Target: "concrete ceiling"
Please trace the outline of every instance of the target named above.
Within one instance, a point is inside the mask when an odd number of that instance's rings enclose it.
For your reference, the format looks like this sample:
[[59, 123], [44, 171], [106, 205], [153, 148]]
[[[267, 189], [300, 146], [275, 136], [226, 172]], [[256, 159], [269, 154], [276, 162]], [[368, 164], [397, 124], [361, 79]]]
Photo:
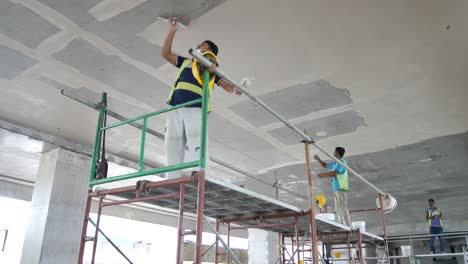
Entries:
[[[221, 66], [232, 78], [256, 77], [251, 91], [301, 128], [305, 128], [325, 148], [331, 150], [337, 145], [345, 146], [354, 166], [385, 191], [400, 195], [399, 208], [422, 210], [427, 196], [438, 193], [440, 199], [449, 203], [458, 199], [451, 190], [458, 181], [466, 184], [466, 140], [459, 140], [460, 149], [453, 151], [441, 147], [460, 138], [465, 138], [468, 127], [468, 15], [468, 2], [463, 0], [437, 1], [429, 0], [379, 2], [370, 0], [340, 1], [194, 0], [161, 1], [145, 0], [0, 0], [0, 119], [85, 146], [92, 146], [97, 112], [62, 95], [60, 91], [65, 90], [89, 101], [97, 102], [104, 91], [110, 95], [110, 109], [129, 117], [162, 108], [176, 70], [159, 57], [160, 48], [168, 27], [155, 19], [160, 15], [175, 15], [189, 27], [178, 32], [174, 49], [181, 54], [205, 39], [211, 39], [219, 45]], [[303, 176], [304, 156], [303, 147], [296, 136], [244, 96], [236, 98], [217, 89], [212, 99], [215, 112], [210, 117], [210, 154], [271, 183], [276, 169], [285, 186], [292, 186], [291, 190], [304, 193]], [[108, 149], [112, 154], [131, 160], [137, 160], [140, 132], [129, 126], [108, 133]], [[32, 180], [35, 175], [11, 170], [11, 142], [26, 140], [16, 137], [2, 142], [0, 166], [0, 174]], [[212, 173], [273, 195], [270, 187], [249, 181], [240, 174], [215, 166]], [[151, 137], [148, 141], [147, 163], [157, 165], [165, 159], [161, 140]], [[371, 205], [360, 195], [371, 191], [353, 181], [360, 194], [350, 203], [354, 208]], [[420, 221], [402, 210], [395, 218], [394, 227], [411, 222], [415, 227]], [[437, 188], [420, 187], [427, 174], [450, 177], [450, 181], [434, 180]], [[151, 119], [149, 126], [162, 133], [164, 129], [164, 116]], [[31, 160], [41, 154], [16, 152], [24, 161], [25, 167], [33, 167]], [[429, 159], [430, 155], [443, 158], [416, 168], [410, 162]], [[454, 219], [453, 230], [468, 229], [468, 223]], [[466, 196], [453, 207], [466, 215]], [[328, 184], [316, 183], [322, 192], [328, 192]], [[285, 196], [286, 201], [302, 203], [293, 197]], [[411, 225], [393, 232], [413, 230]], [[378, 163], [368, 163], [378, 155]], [[396, 166], [402, 170], [391, 171]]]

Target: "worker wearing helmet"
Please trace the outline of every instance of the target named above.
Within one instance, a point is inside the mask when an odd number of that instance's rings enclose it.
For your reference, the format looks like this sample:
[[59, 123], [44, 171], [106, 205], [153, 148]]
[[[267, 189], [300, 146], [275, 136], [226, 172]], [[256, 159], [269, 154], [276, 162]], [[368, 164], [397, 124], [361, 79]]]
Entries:
[[[194, 161], [199, 159], [201, 128], [201, 103], [177, 109], [169, 112], [167, 117], [165, 139], [166, 161], [167, 166], [180, 164], [184, 162]], [[175, 34], [179, 26], [177, 20], [171, 19], [169, 22], [169, 30], [160, 55], [179, 69], [175, 83], [171, 90], [167, 103], [172, 106], [192, 101], [202, 97], [203, 87], [200, 76], [194, 73], [194, 60], [174, 54], [172, 50], [172, 45]], [[197, 51], [205, 55], [209, 55], [213, 61], [217, 61], [218, 47], [212, 41], [206, 40], [197, 46]], [[228, 92], [233, 94], [240, 95], [240, 91], [228, 82], [214, 74], [214, 81], [209, 84], [209, 93], [213, 88], [214, 84], [218, 85]], [[176, 178], [182, 176], [181, 171], [173, 171], [166, 174], [167, 179]], [[214, 62], [209, 70], [212, 74], [217, 67]], [[185, 155], [185, 145], [188, 149], [186, 157]], [[210, 105], [207, 110], [210, 111]]]

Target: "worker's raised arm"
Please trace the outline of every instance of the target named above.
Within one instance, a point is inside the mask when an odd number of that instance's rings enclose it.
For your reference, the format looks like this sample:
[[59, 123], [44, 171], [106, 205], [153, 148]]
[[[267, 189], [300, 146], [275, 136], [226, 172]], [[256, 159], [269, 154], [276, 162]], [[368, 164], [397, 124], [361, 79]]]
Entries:
[[327, 164], [322, 160], [320, 158], [318, 155], [314, 155], [315, 161], [316, 159], [323, 168], [327, 168]]
[[174, 37], [179, 25], [178, 24], [177, 20], [170, 19], [169, 22], [169, 31], [166, 38], [161, 51], [161, 56], [163, 57], [169, 62], [174, 65], [176, 65], [177, 61], [177, 55], [172, 52], [172, 46]]
[[226, 91], [233, 94], [240, 95], [243, 93], [234, 86], [225, 80], [223, 79], [222, 79], [218, 82], [218, 86], [222, 87], [225, 91]]

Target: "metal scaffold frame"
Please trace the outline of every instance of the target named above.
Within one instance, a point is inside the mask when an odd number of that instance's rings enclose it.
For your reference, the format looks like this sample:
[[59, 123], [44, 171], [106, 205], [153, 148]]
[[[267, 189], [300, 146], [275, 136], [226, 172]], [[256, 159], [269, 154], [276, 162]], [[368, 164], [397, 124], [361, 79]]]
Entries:
[[[219, 264], [219, 257], [225, 255], [228, 263], [232, 260], [236, 263], [241, 263], [229, 249], [231, 232], [233, 230], [252, 228], [264, 229], [280, 233], [283, 241], [285, 237], [291, 234], [290, 229], [294, 230], [297, 252], [296, 259], [300, 262], [300, 252], [304, 257], [305, 245], [311, 246], [308, 250], [312, 258], [312, 263], [319, 263], [318, 238], [317, 234], [321, 235], [321, 240], [326, 233], [317, 232], [317, 221], [322, 225], [340, 230], [345, 230], [348, 242], [352, 235], [356, 236], [358, 247], [362, 246], [363, 236], [359, 229], [355, 229], [316, 218], [314, 211], [314, 202], [310, 153], [310, 144], [346, 168], [368, 185], [379, 193], [380, 202], [382, 206], [382, 197], [386, 194], [369, 182], [347, 165], [326, 152], [311, 138], [273, 110], [257, 97], [252, 95], [241, 86], [224, 74], [220, 69], [216, 68], [215, 73], [230, 83], [302, 137], [305, 148], [305, 153], [307, 166], [309, 211], [303, 211], [292, 206], [233, 185], [227, 184], [217, 180], [211, 179], [205, 175], [207, 138], [208, 106], [209, 95], [208, 86], [210, 75], [208, 71], [204, 70], [204, 81], [202, 97], [196, 100], [143, 115], [105, 126], [103, 122], [107, 111], [106, 94], [104, 94], [101, 103], [97, 105], [99, 113], [93, 148], [89, 182], [90, 189], [88, 195], [82, 232], [79, 263], [82, 264], [86, 241], [93, 241], [93, 248], [91, 264], [95, 264], [97, 242], [99, 234], [100, 219], [104, 207], [140, 202], [154, 203], [161, 206], [167, 206], [179, 212], [178, 219], [177, 264], [182, 263], [182, 247], [183, 237], [187, 235], [196, 235], [194, 263], [200, 264], [203, 255], [202, 248], [202, 238], [204, 219], [216, 234], [215, 252], [215, 263]], [[201, 125], [200, 159], [196, 161], [152, 169], [145, 169], [144, 164], [146, 134], [148, 130], [147, 123], [150, 117], [192, 105], [198, 103], [202, 104]], [[102, 136], [105, 131], [127, 124], [142, 129], [138, 172], [101, 179], [96, 179]], [[257, 208], [254, 215], [238, 217], [230, 217], [216, 211], [216, 203], [210, 200], [209, 214], [205, 209], [205, 197], [208, 193], [204, 190], [207, 186], [214, 188], [219, 197], [224, 192], [237, 194], [241, 197], [249, 197], [258, 202], [251, 205]], [[199, 167], [199, 172], [193, 176], [154, 182], [145, 182], [138, 186], [129, 186], [105, 190], [92, 188], [98, 185], [195, 167]], [[95, 226], [95, 236], [92, 240], [86, 239], [86, 234], [92, 199], [99, 199], [97, 219]], [[191, 208], [190, 212], [196, 215], [196, 229], [191, 231], [185, 231], [183, 219], [187, 208]], [[188, 53], [206, 67], [211, 67], [211, 62], [191, 49]], [[220, 224], [227, 225], [227, 243], [221, 240], [219, 234]], [[380, 207], [381, 214], [383, 234], [382, 241], [386, 244], [386, 236], [383, 206]], [[275, 214], [270, 214], [259, 209], [266, 204]], [[117, 201], [107, 201], [109, 196], [119, 196], [125, 199]], [[243, 202], [239, 200], [237, 206], [233, 206], [230, 210], [242, 210]], [[205, 215], [216, 219], [216, 227], [212, 227]], [[225, 249], [226, 253], [220, 253], [219, 241]], [[310, 240], [306, 240], [306, 234], [310, 234]], [[281, 263], [285, 263], [284, 251]], [[303, 237], [302, 242], [298, 243], [301, 235]], [[187, 201], [193, 204], [188, 207]], [[121, 116], [113, 112], [114, 116]], [[286, 218], [288, 222], [281, 222]], [[138, 124], [141, 119], [142, 125]]]

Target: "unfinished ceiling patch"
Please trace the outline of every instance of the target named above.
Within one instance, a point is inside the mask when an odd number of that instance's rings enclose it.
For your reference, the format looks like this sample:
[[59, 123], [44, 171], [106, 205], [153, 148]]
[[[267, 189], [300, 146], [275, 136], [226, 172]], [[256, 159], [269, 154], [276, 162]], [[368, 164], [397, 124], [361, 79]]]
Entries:
[[167, 95], [170, 87], [148, 74], [131, 65], [126, 63], [116, 56], [109, 56], [103, 53], [88, 42], [82, 39], [74, 39], [67, 47], [53, 55], [54, 58], [79, 70], [81, 73], [103, 82], [111, 87], [131, 96], [158, 109], [164, 107]]
[[18, 75], [35, 64], [37, 63], [37, 61], [20, 53], [17, 51], [0, 45], [0, 78], [9, 79], [14, 79]]
[[[279, 150], [266, 141], [258, 137], [241, 127], [231, 122], [219, 115], [215, 113], [210, 114], [209, 125], [209, 132], [210, 142], [210, 147], [209, 151], [216, 157], [234, 164], [243, 164], [243, 169], [250, 171], [257, 171], [266, 167], [270, 167], [276, 164], [288, 162], [294, 159], [284, 152]], [[244, 160], [232, 160], [237, 157], [242, 157]]]
[[13, 3], [7, 0], [2, 0], [0, 3], [0, 33], [22, 43], [31, 48], [35, 48], [43, 41], [49, 37], [60, 31], [60, 29], [29, 9], [21, 5]]
[[[358, 127], [366, 125], [364, 118], [360, 116], [355, 110], [350, 110], [344, 112], [312, 120], [308, 120], [302, 123], [296, 124], [301, 130], [307, 129], [308, 133], [316, 140], [354, 132]], [[294, 133], [287, 127], [282, 127], [267, 132], [282, 142], [287, 145], [292, 145], [297, 144], [303, 139]]]
[[[58, 0], [38, 0], [53, 9], [61, 13], [84, 29], [100, 37], [131, 57], [155, 68], [158, 68], [166, 62], [160, 55], [160, 51], [161, 47], [155, 45], [138, 36], [142, 32], [154, 22], [158, 16], [166, 15], [177, 16], [182, 23], [186, 24], [204, 14], [226, 0], [215, 0], [211, 1], [197, 0], [186, 0], [174, 1], [170, 0], [156, 1], [146, 1], [137, 5], [124, 6], [112, 5], [112, 1], [86, 0], [74, 1], [72, 6], [68, 1]], [[127, 10], [111, 11], [112, 7], [125, 9]], [[162, 34], [167, 34], [165, 30]]]
[[[258, 97], [276, 111], [280, 113], [287, 119], [296, 118], [318, 111], [345, 105], [352, 103], [349, 92], [345, 89], [336, 88], [326, 81], [320, 80], [304, 84], [300, 84], [283, 89], [269, 92]], [[246, 99], [230, 107], [230, 109], [255, 126], [262, 126], [279, 121], [270, 114], [250, 100]]]

